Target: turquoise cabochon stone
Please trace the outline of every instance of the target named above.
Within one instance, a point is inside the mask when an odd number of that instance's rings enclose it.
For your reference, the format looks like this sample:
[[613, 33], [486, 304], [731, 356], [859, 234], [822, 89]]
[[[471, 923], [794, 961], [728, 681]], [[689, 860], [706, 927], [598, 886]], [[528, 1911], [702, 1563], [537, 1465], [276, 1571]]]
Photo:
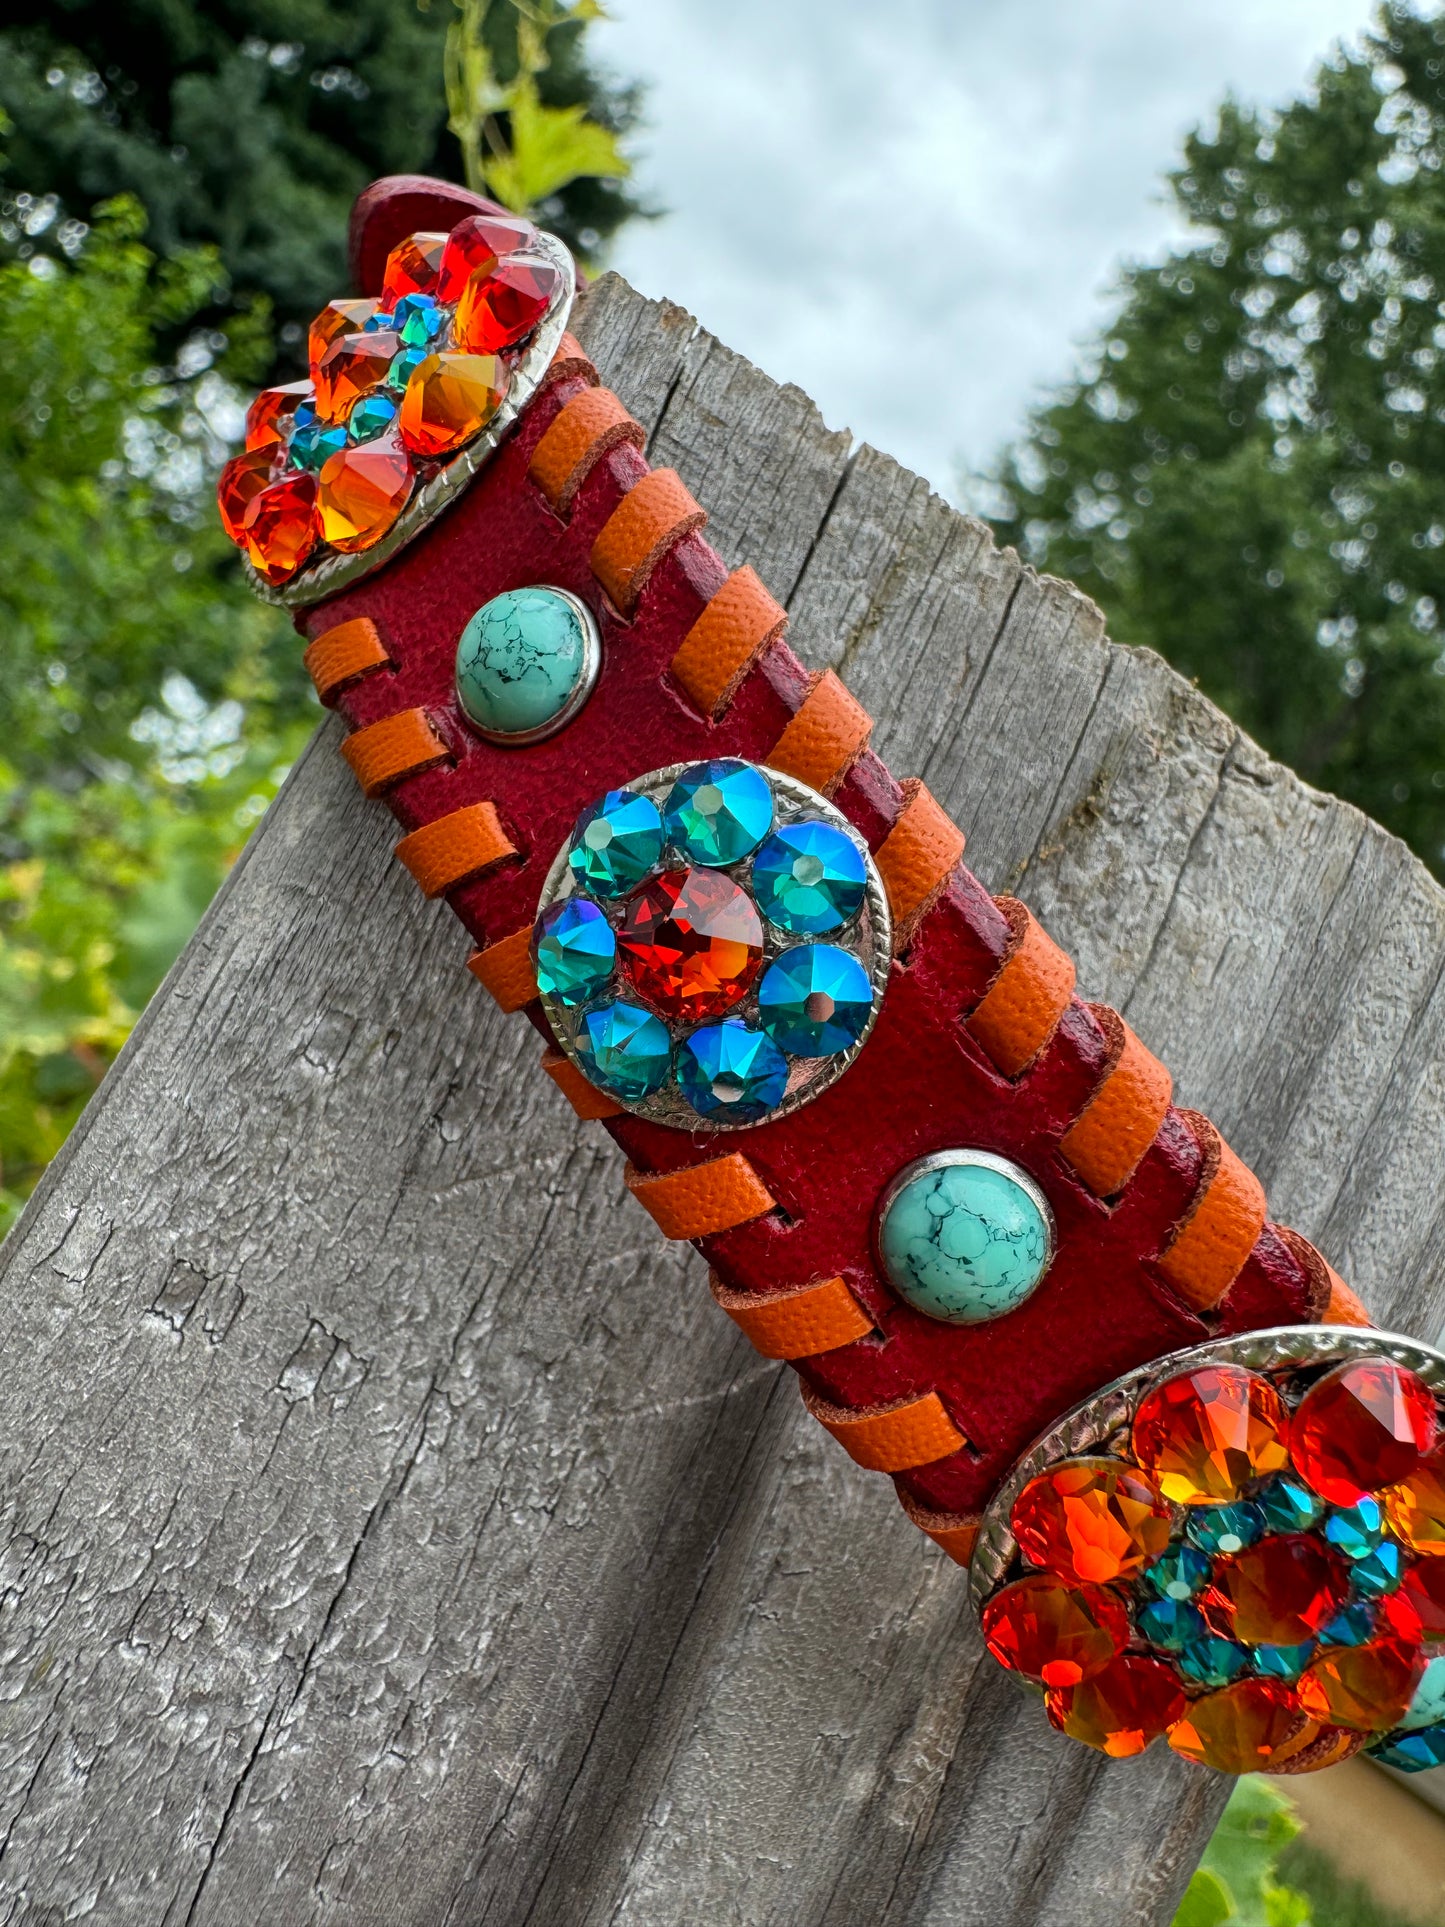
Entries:
[[906, 1302], [930, 1317], [956, 1324], [976, 1324], [1005, 1314], [1025, 1301], [1044, 1277], [1050, 1258], [1051, 1231], [1036, 1201], [1020, 1181], [987, 1164], [957, 1163], [925, 1171], [903, 1185], [886, 1207], [879, 1231], [880, 1250], [890, 1281]]
[[561, 717], [588, 673], [588, 633], [582, 617], [569, 598], [546, 586], [508, 590], [485, 603], [468, 621], [459, 640], [456, 662], [456, 687], [464, 712], [479, 729], [501, 735], [522, 735], [544, 728]]

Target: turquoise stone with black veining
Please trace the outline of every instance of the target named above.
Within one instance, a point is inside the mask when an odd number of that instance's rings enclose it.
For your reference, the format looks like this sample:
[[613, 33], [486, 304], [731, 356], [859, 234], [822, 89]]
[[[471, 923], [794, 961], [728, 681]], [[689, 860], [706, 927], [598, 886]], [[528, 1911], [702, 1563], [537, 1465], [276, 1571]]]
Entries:
[[880, 1251], [891, 1283], [905, 1301], [929, 1317], [956, 1324], [974, 1324], [998, 1317], [1022, 1304], [1042, 1280], [1049, 1260], [1049, 1231], [1037, 1203], [1018, 1181], [989, 1166], [961, 1163], [922, 1172], [904, 1186], [888, 1204], [879, 1231]]
[[573, 834], [567, 862], [577, 883], [595, 895], [611, 898], [622, 895], [647, 878], [660, 861], [664, 839], [662, 818], [655, 804], [647, 797], [628, 789], [611, 790], [581, 816]]
[[671, 1064], [671, 1039], [665, 1026], [651, 1011], [618, 1000], [586, 1014], [578, 1033], [576, 1047], [590, 1081], [621, 1099], [637, 1101], [661, 1088]]
[[865, 860], [853, 840], [835, 826], [813, 820], [782, 825], [765, 839], [755, 855], [752, 873], [753, 890], [759, 907], [772, 925], [793, 935], [819, 935], [841, 928], [860, 908], [866, 888]]
[[534, 937], [534, 958], [539, 989], [569, 1006], [585, 1003], [605, 989], [611, 978], [616, 958], [616, 937], [602, 910], [585, 898], [575, 896], [547, 907], [538, 920]]
[[456, 657], [456, 687], [466, 715], [481, 729], [500, 735], [522, 735], [544, 728], [560, 716], [587, 674], [587, 634], [583, 619], [568, 598], [548, 587], [511, 589], [491, 599], [473, 614], [461, 634]]
[[1445, 1721], [1445, 1655], [1430, 1660], [1427, 1664], [1400, 1725], [1402, 1730], [1415, 1730]]
[[677, 1049], [677, 1084], [693, 1109], [703, 1118], [742, 1123], [757, 1121], [776, 1108], [786, 1093], [789, 1063], [768, 1037], [734, 1018], [695, 1029]]

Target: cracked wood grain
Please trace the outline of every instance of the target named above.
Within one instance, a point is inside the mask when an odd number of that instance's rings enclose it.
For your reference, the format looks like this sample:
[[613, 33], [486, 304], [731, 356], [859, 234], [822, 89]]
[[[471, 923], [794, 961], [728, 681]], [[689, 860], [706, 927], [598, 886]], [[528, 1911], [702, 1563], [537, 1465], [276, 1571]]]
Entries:
[[[492, 1011], [465, 973], [463, 936], [391, 860], [386, 816], [356, 796], [327, 721], [4, 1249], [0, 1320], [0, 1927], [92, 1919], [119, 1927], [460, 1927], [1155, 1927], [1168, 1919], [1225, 1791], [1171, 1757], [1111, 1765], [1053, 1739], [1031, 1700], [981, 1657], [958, 1573], [804, 1416], [790, 1373], [759, 1361], [711, 1304], [695, 1255], [664, 1247], [624, 1192], [618, 1156], [537, 1071], [536, 1036]], [[1318, 1240], [1385, 1320], [1431, 1336], [1440, 1322], [1445, 897], [1379, 828], [1280, 769], [1155, 657], [1109, 645], [1099, 611], [1066, 585], [1039, 579], [887, 458], [827, 429], [801, 392], [775, 386], [676, 310], [606, 279], [590, 293], [577, 329], [650, 438], [712, 513], [712, 538], [787, 600], [799, 653], [848, 676], [897, 772], [922, 774], [969, 832], [971, 861], [992, 888], [1015, 887], [1079, 960], [1081, 988], [1116, 1003], [1268, 1180], [1278, 1213]]]

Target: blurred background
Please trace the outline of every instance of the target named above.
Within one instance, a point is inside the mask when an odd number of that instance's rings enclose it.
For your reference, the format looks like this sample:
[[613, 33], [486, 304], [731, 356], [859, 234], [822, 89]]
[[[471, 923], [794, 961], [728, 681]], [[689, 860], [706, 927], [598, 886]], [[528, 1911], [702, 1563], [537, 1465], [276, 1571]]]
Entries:
[[[49, 0], [0, 28], [0, 1140], [0, 1231], [14, 1219], [318, 720], [289, 625], [250, 598], [211, 507], [215, 473], [239, 440], [247, 390], [301, 371], [306, 322], [345, 286], [344, 233], [352, 196], [378, 173], [424, 170], [461, 179], [558, 230], [584, 259], [684, 304], [734, 348], [813, 394], [828, 419], [894, 454], [1044, 569], [1076, 580], [1105, 607], [1115, 639], [1157, 648], [1286, 762], [1380, 818], [1445, 877], [1445, 24], [1436, 7], [1341, 0], [1100, 0], [985, 7], [980, 0], [729, 0], [253, 0]], [[1445, 1828], [1429, 1788], [1354, 1762], [1308, 1782], [1244, 1783], [1179, 1916], [1181, 1927], [1387, 1927], [1445, 1921]]]

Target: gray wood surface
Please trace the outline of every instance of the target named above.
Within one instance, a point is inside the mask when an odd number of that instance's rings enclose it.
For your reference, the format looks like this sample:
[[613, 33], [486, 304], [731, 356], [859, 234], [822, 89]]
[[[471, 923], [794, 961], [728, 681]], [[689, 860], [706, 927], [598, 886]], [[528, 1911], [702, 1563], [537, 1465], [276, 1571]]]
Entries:
[[[375, 1927], [944, 1927], [1138, 1927], [1167, 1920], [1223, 1799], [1224, 1783], [1160, 1755], [1114, 1767], [1051, 1736], [1036, 1704], [979, 1655], [962, 1577], [804, 1415], [791, 1373], [757, 1359], [709, 1301], [697, 1255], [665, 1247], [623, 1191], [619, 1158], [537, 1071], [530, 1027], [500, 1018], [465, 974], [462, 933], [389, 859], [390, 819], [358, 798], [328, 721], [4, 1249], [0, 1350], [0, 1922]], [[1037, 578], [890, 460], [826, 429], [800, 391], [777, 387], [690, 322], [606, 279], [578, 324], [603, 370], [713, 514], [712, 538], [787, 598], [804, 658], [838, 667], [878, 719], [878, 743], [899, 773], [920, 773], [969, 830], [972, 864], [993, 887], [1015, 886], [1077, 955], [1084, 990], [1115, 1001], [1269, 1183], [1277, 1214], [1317, 1239], [1386, 1321], [1431, 1336], [1440, 1324], [1443, 895], [1395, 841], [1275, 765], [1154, 657], [1109, 646], [1098, 611], [1065, 585]]]

